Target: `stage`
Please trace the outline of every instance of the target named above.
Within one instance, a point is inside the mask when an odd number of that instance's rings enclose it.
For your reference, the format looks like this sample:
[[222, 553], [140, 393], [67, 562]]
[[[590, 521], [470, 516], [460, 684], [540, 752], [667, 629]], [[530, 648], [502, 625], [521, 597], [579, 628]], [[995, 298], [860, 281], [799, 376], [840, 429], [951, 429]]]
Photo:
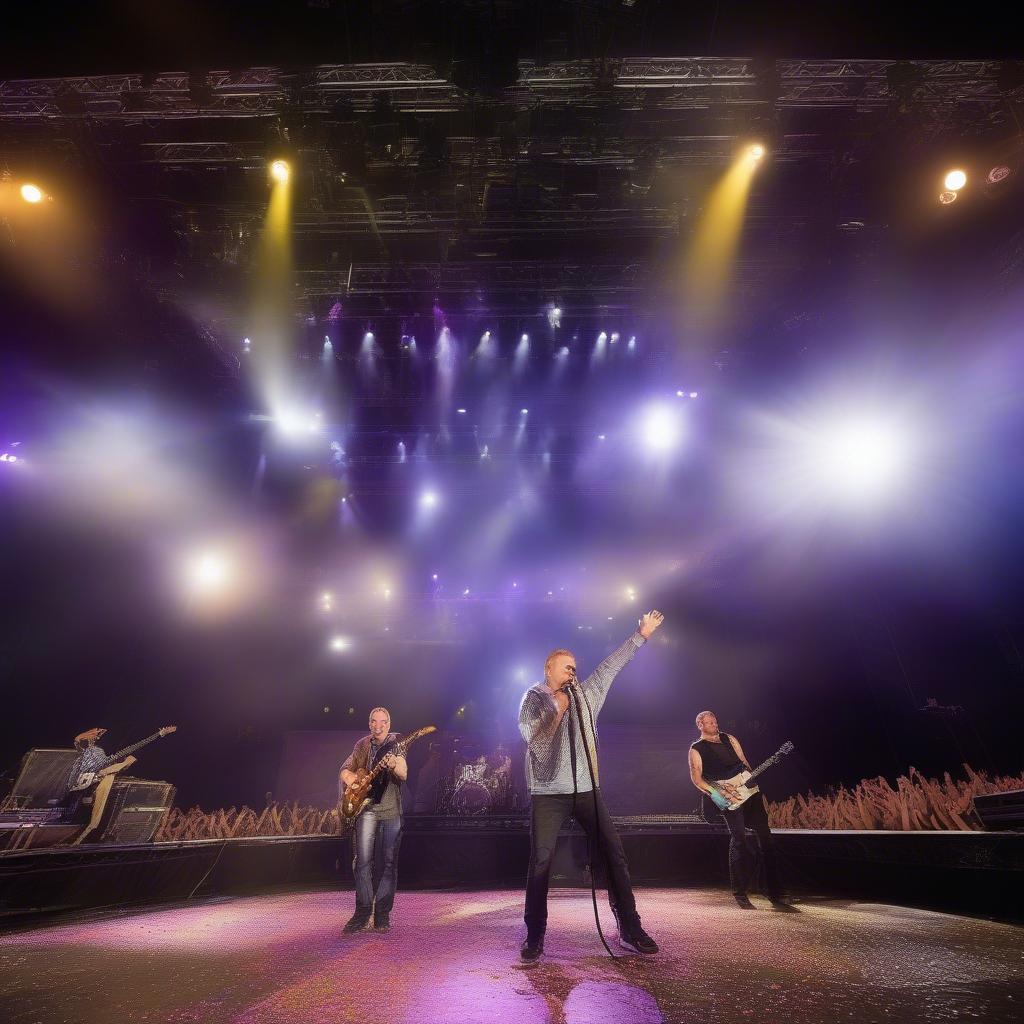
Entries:
[[[536, 966], [520, 963], [521, 891], [399, 892], [390, 933], [340, 934], [353, 905], [351, 892], [309, 892], [226, 899], [24, 930], [0, 937], [0, 1014], [9, 1022], [214, 1021], [244, 1024], [384, 1020], [419, 1024], [637, 1022], [830, 1022], [982, 1020], [994, 1024], [1019, 1020], [1024, 988], [1021, 931], [1012, 925], [870, 903], [802, 900], [794, 913], [776, 913], [757, 896], [758, 912], [740, 911], [725, 890], [645, 889], [637, 894], [645, 926], [663, 947], [659, 956], [608, 958], [595, 933], [588, 890], [561, 890], [552, 897], [545, 955]], [[602, 917], [609, 928], [612, 920], [602, 899]]]

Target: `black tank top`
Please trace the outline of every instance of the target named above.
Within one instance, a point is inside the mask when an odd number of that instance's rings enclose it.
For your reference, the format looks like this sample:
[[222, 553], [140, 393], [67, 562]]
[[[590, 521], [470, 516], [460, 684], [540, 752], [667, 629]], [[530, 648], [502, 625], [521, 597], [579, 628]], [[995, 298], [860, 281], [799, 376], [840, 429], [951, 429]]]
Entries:
[[702, 761], [702, 776], [712, 782], [730, 778], [745, 770], [745, 766], [736, 754], [727, 734], [722, 731], [720, 744], [701, 739], [690, 745], [700, 756]]

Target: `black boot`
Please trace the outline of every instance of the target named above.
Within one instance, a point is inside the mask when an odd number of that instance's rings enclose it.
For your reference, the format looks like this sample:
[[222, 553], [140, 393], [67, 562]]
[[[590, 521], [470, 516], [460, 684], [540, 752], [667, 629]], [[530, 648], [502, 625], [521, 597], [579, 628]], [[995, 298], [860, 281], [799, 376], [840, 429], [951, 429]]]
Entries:
[[357, 910], [343, 928], [343, 934], [351, 934], [359, 932], [363, 930], [367, 924], [370, 916], [368, 912]]
[[745, 892], [733, 892], [734, 898], [737, 904], [741, 909], [748, 910], [755, 910], [756, 908], [749, 899]]
[[529, 962], [533, 962], [537, 960], [543, 952], [544, 946], [544, 932], [540, 932], [532, 934], [528, 932], [527, 937], [523, 943], [520, 952], [522, 960]]

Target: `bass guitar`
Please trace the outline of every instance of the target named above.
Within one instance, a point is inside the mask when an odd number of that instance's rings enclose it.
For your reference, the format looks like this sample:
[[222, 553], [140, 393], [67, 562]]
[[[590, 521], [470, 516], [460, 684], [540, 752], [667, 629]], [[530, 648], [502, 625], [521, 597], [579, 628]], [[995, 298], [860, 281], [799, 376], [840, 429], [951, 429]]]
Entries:
[[436, 731], [436, 726], [428, 725], [400, 738], [392, 745], [383, 748], [376, 764], [371, 770], [361, 768], [356, 770], [356, 779], [345, 788], [341, 803], [341, 812], [346, 819], [355, 819], [371, 800], [374, 783], [388, 767], [388, 759], [390, 755], [404, 756], [407, 747], [423, 736]]
[[[786, 741], [774, 754], [751, 771], [743, 771], [728, 779], [715, 781], [704, 779], [713, 788], [708, 795], [720, 811], [733, 811], [739, 808], [752, 796], [759, 791], [757, 785], [751, 785], [754, 779], [793, 750], [795, 745], [790, 741]], [[738, 795], [732, 796], [727, 790], [731, 788]]]
[[83, 771], [81, 759], [71, 771], [67, 791], [70, 794], [84, 790], [104, 777], [117, 773], [135, 762], [134, 752], [154, 741], [176, 731], [178, 726], [172, 725], [160, 728], [156, 733], [125, 748], [90, 766], [88, 770]]

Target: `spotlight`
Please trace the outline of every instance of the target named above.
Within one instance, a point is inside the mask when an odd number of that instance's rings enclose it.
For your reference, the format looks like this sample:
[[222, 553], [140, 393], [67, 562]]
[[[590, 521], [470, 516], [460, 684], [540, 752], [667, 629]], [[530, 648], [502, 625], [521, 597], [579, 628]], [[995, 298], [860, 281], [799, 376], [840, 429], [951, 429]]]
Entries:
[[521, 408], [520, 412], [522, 416], [527, 416], [529, 411], [528, 408]]
[[427, 508], [433, 508], [437, 506], [439, 499], [435, 491], [426, 491], [421, 494], [419, 501], [421, 506]]
[[625, 589], [625, 595], [627, 599], [631, 601], [635, 601], [637, 596], [635, 589], [631, 586], [627, 586]]
[[335, 636], [330, 639], [329, 644], [330, 649], [337, 652], [340, 652], [348, 650], [350, 646], [350, 642], [346, 637], [340, 636]]
[[560, 327], [561, 323], [562, 309], [559, 307], [552, 304], [547, 308], [547, 317], [550, 328], [555, 329]]
[[911, 440], [898, 425], [882, 420], [856, 418], [833, 423], [822, 432], [813, 452], [818, 474], [836, 496], [861, 503], [879, 498], [905, 476], [911, 452]]
[[527, 345], [529, 341], [529, 337], [528, 334], [524, 333], [523, 333], [520, 338], [521, 343], [527, 343]]
[[635, 350], [636, 346], [636, 340], [635, 336], [631, 336], [628, 342], [628, 346], [627, 346], [630, 351]]
[[958, 197], [958, 193], [950, 190], [945, 190], [938, 195], [938, 200], [941, 205], [949, 205], [955, 202]]
[[276, 159], [270, 165], [270, 174], [273, 179], [280, 183], [286, 183], [290, 177], [290, 167], [287, 161], [280, 159]]
[[459, 414], [466, 414], [467, 411], [466, 408], [460, 408], [457, 408], [456, 412]]
[[675, 409], [661, 404], [651, 406], [643, 413], [640, 424], [643, 441], [650, 450], [656, 453], [666, 453], [676, 446], [680, 438], [681, 424], [679, 416]]
[[764, 157], [766, 152], [765, 148], [762, 144], [756, 143], [751, 145], [748, 151], [749, 157], [755, 162], [759, 161]]
[[994, 185], [1000, 183], [1008, 177], [1012, 173], [1010, 167], [1006, 165], [996, 165], [991, 168], [986, 177], [987, 184]]
[[228, 580], [230, 576], [230, 567], [226, 558], [218, 552], [208, 551], [196, 556], [189, 567], [189, 575], [191, 582], [196, 590], [210, 592], [220, 589]]
[[698, 398], [698, 392], [694, 391], [689, 393], [689, 397], [690, 399], [694, 399]]
[[243, 340], [243, 348], [249, 349], [251, 345], [251, 340], [247, 336]]
[[37, 204], [41, 202], [44, 197], [43, 191], [37, 186], [31, 183], [26, 183], [21, 186], [20, 193], [23, 200], [31, 204]]
[[953, 169], [946, 174], [944, 181], [944, 186], [946, 190], [956, 192], [962, 189], [967, 183], [967, 175], [962, 169]]

